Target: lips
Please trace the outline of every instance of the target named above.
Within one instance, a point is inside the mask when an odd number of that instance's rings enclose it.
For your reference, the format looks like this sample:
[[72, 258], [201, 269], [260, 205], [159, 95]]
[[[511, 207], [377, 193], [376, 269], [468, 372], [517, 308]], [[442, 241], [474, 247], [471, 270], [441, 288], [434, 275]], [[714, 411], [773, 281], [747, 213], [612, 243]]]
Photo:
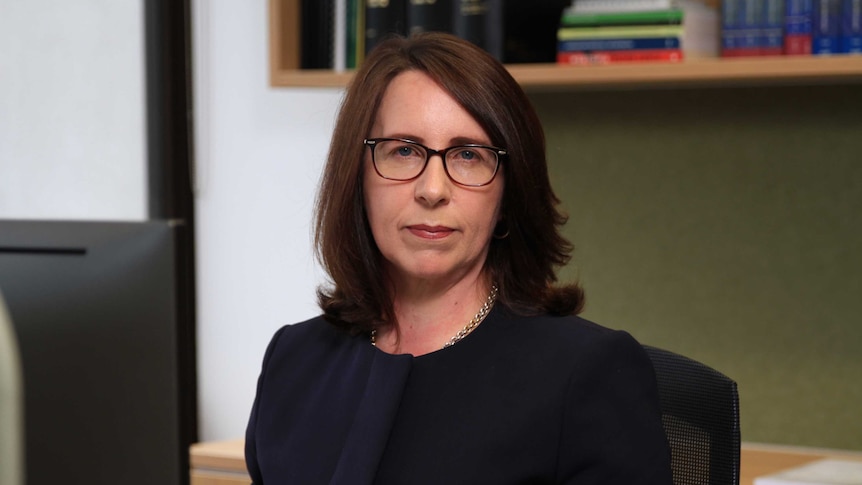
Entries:
[[424, 239], [439, 239], [446, 238], [454, 232], [454, 229], [443, 226], [415, 225], [411, 225], [406, 228], [413, 234]]

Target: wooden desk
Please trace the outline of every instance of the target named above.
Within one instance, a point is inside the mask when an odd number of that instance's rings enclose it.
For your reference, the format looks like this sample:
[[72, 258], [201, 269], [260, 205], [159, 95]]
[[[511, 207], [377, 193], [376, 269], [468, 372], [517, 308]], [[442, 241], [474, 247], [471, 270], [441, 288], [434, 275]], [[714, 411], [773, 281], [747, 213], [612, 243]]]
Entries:
[[244, 458], [244, 439], [226, 441], [210, 442], [193, 444], [190, 449], [191, 485], [250, 485], [250, 479], [247, 473]]
[[[823, 458], [852, 459], [862, 461], [862, 453], [849, 451], [829, 450], [748, 443], [743, 443], [741, 451], [740, 485], [753, 485], [754, 478], [797, 466]], [[191, 485], [249, 485], [250, 481], [246, 471], [243, 452], [243, 439], [236, 440], [193, 444], [190, 450], [191, 470]]]
[[774, 445], [743, 443], [741, 451], [740, 470], [740, 485], [752, 485], [755, 478], [795, 467], [824, 458], [843, 459], [862, 461], [862, 453], [852, 451], [821, 449]]

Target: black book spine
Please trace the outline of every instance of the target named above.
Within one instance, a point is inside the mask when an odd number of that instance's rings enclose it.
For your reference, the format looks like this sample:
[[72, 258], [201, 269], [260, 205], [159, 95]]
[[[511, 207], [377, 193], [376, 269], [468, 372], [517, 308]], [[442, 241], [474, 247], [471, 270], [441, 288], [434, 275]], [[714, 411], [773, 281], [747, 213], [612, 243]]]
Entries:
[[504, 63], [556, 63], [557, 43], [557, 35], [563, 10], [571, 4], [571, 0], [535, 0], [528, 2], [524, 2], [517, 0], [504, 0], [505, 6], [503, 21], [505, 36], [503, 59]]
[[469, 41], [486, 50], [499, 60], [503, 58], [503, 42], [504, 38], [503, 31], [503, 0], [454, 0], [453, 31], [456, 35]]
[[302, 69], [332, 69], [334, 48], [333, 37], [334, 0], [302, 0], [300, 7], [301, 22], [300, 45], [300, 52], [301, 56], [300, 63]]
[[402, 35], [406, 35], [406, 0], [367, 0], [365, 7], [365, 52], [367, 53], [371, 51], [375, 45], [388, 35], [392, 33]]
[[409, 0], [407, 12], [408, 32], [410, 34], [433, 31], [452, 32], [452, 21], [453, 1], [456, 2], [459, 0]]

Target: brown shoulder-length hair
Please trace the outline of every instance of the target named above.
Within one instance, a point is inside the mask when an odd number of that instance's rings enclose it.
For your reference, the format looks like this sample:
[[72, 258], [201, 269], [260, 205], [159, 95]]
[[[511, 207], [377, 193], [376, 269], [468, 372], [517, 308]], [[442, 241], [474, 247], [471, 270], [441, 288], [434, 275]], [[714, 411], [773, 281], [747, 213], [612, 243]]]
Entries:
[[331, 278], [331, 284], [318, 289], [318, 299], [325, 316], [332, 323], [361, 331], [394, 322], [393, 304], [383, 270], [382, 257], [371, 233], [363, 200], [362, 165], [366, 148], [362, 142], [369, 134], [387, 86], [398, 74], [411, 70], [422, 72], [434, 80], [477, 120], [488, 135], [492, 145], [506, 148], [509, 154], [501, 162], [505, 182], [502, 205], [502, 219], [494, 234], [505, 237], [492, 239], [485, 267], [487, 276], [499, 286], [498, 301], [519, 314], [576, 314], [583, 308], [583, 291], [578, 284], [557, 285], [556, 269], [569, 261], [572, 246], [558, 231], [568, 218], [557, 209], [559, 201], [552, 190], [547, 169], [544, 134], [539, 119], [523, 90], [500, 63], [475, 45], [449, 34], [425, 33], [406, 38], [394, 37], [379, 44], [366, 58], [349, 85], [338, 116], [316, 203], [314, 240], [318, 258]]

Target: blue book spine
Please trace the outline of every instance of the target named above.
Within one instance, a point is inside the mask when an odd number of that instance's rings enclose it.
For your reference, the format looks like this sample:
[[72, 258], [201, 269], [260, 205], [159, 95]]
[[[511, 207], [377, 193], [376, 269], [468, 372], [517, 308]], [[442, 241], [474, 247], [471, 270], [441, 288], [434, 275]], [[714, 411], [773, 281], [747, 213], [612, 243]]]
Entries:
[[794, 35], [811, 35], [811, 0], [787, 0], [786, 4], [785, 25], [785, 30], [787, 34]]
[[812, 11], [812, 54], [833, 54], [840, 52], [840, 18], [841, 0], [813, 0]]
[[761, 38], [759, 43], [762, 51], [761, 54], [768, 55], [781, 55], [783, 47], [784, 0], [764, 0], [763, 5]]
[[623, 39], [619, 38], [597, 39], [583, 39], [562, 41], [558, 43], [558, 52], [606, 51], [642, 49], [672, 49], [680, 48], [680, 38], [676, 37], [665, 37], [663, 38], [635, 38]]
[[738, 47], [755, 54], [760, 47], [759, 43], [761, 26], [761, 17], [762, 9], [758, 8], [759, 0], [741, 0], [741, 5], [738, 11], [739, 19], [738, 23], [740, 38], [740, 44]]
[[734, 50], [739, 47], [738, 36], [739, 25], [738, 24], [739, 16], [738, 11], [740, 7], [741, 0], [725, 0], [721, 2], [721, 15], [722, 19], [721, 34], [721, 51]]
[[790, 55], [811, 54], [811, 18], [812, 0], [787, 0], [785, 10], [785, 35], [784, 53]]
[[842, 5], [840, 39], [840, 52], [845, 53], [862, 53], [862, 0], [843, 0]]

